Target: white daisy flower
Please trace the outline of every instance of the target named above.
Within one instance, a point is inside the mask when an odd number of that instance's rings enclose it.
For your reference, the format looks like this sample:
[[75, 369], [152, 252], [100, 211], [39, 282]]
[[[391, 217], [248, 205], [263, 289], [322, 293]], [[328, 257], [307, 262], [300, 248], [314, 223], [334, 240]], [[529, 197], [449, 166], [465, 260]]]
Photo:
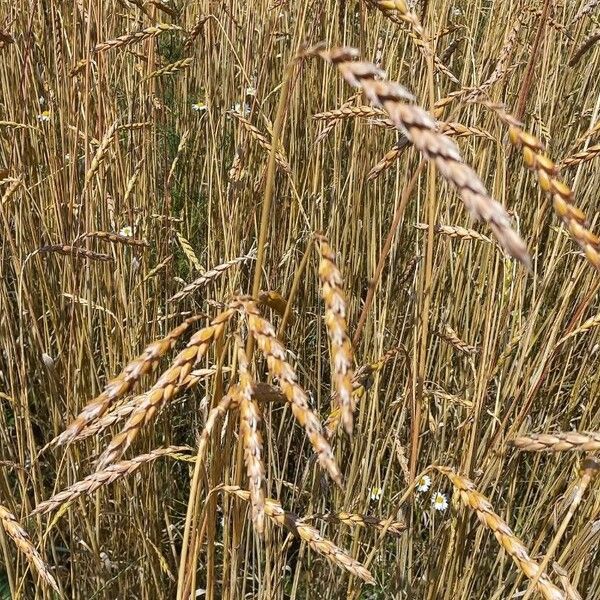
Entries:
[[381, 487], [375, 486], [371, 488], [370, 493], [370, 497], [371, 501], [377, 501], [381, 498], [383, 491]]
[[126, 237], [132, 237], [133, 233], [132, 228], [131, 226], [125, 226], [119, 231], [119, 235]]
[[252, 86], [250, 86], [246, 88], [246, 95], [249, 96], [256, 96], [256, 88]]
[[41, 114], [37, 115], [37, 120], [40, 122], [49, 122], [51, 119], [50, 111], [45, 110]]
[[424, 475], [418, 479], [416, 483], [416, 487], [417, 491], [422, 493], [426, 492], [430, 489], [431, 483], [431, 479], [428, 475]]
[[44, 105], [45, 103], [45, 98], [42, 96], [40, 96], [38, 100], [40, 105]]
[[431, 502], [434, 509], [441, 512], [445, 511], [448, 507], [448, 502], [446, 496], [440, 492], [436, 492], [433, 496]]
[[207, 110], [207, 105], [201, 102], [197, 102], [199, 103], [193, 103], [191, 106], [192, 110], [198, 112], [202, 112]]
[[248, 103], [244, 103], [244, 105], [240, 104], [241, 103], [236, 103], [232, 108], [231, 110], [245, 117], [249, 115], [251, 111], [251, 107]]

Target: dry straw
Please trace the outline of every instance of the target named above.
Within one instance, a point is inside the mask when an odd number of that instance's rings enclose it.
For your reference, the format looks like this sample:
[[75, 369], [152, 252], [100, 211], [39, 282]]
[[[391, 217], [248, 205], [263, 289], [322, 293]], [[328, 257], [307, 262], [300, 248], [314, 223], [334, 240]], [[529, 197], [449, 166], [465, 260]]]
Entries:
[[0, 505], [0, 522], [5, 532], [12, 540], [18, 549], [26, 558], [39, 575], [42, 581], [47, 585], [51, 587], [58, 593], [60, 593], [56, 580], [52, 575], [48, 567], [36, 549], [26, 531], [22, 528], [13, 514], [7, 510], [4, 506]]
[[[491, 504], [482, 494], [477, 491], [473, 482], [466, 478], [445, 467], [436, 467], [439, 472], [445, 475], [459, 492], [461, 500], [466, 507], [473, 509], [482, 523], [493, 532], [496, 538], [518, 567], [530, 580], [537, 576], [540, 569], [539, 564], [531, 558], [525, 546], [502, 519], [495, 513]], [[537, 579], [536, 587], [546, 600], [566, 600], [565, 594], [553, 584], [546, 573], [541, 573]]]
[[[265, 514], [278, 525], [287, 529], [293, 534], [303, 540], [314, 551], [322, 555], [335, 565], [344, 569], [353, 575], [370, 584], [374, 584], [375, 580], [369, 571], [360, 562], [353, 558], [344, 550], [323, 537], [315, 528], [301, 521], [295, 514], [285, 511], [277, 501], [269, 498], [265, 500]], [[236, 486], [223, 486], [222, 490], [247, 502], [250, 498], [250, 493]]]
[[398, 83], [384, 81], [385, 73], [374, 64], [357, 60], [359, 52], [353, 48], [337, 48], [327, 51], [318, 49], [308, 50], [307, 54], [317, 54], [337, 67], [344, 78], [352, 86], [363, 89], [368, 98], [378, 107], [383, 107], [397, 127], [427, 159], [434, 161], [443, 177], [455, 186], [473, 217], [487, 222], [494, 232], [503, 248], [512, 256], [529, 266], [530, 260], [525, 244], [511, 227], [509, 217], [502, 205], [490, 197], [477, 174], [463, 162], [456, 144], [447, 136], [439, 132], [436, 120], [428, 113], [416, 105], [406, 103], [413, 100], [413, 96]]
[[353, 414], [354, 408], [352, 379], [353, 375], [353, 359], [352, 346], [347, 333], [347, 312], [345, 296], [342, 288], [343, 280], [341, 273], [336, 264], [335, 255], [329, 244], [328, 240], [322, 235], [317, 235], [316, 240], [320, 251], [321, 259], [319, 266], [319, 277], [321, 285], [321, 292], [325, 306], [325, 320], [330, 342], [333, 367], [333, 377], [335, 394], [340, 405], [342, 424], [348, 435], [352, 435], [353, 427]]

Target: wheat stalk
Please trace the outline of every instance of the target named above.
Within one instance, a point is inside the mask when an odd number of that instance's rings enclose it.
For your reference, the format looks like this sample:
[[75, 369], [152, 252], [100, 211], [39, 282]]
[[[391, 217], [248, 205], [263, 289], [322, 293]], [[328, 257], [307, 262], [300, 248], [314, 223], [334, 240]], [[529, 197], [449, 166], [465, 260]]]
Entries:
[[437, 123], [431, 115], [416, 105], [406, 104], [413, 97], [401, 85], [383, 80], [385, 73], [372, 63], [357, 61], [358, 51], [353, 48], [337, 48], [327, 51], [317, 49], [307, 50], [307, 54], [316, 54], [335, 65], [350, 85], [363, 89], [367, 96], [376, 106], [383, 107], [397, 127], [427, 159], [434, 161], [443, 177], [455, 186], [473, 217], [487, 222], [498, 238], [501, 245], [508, 253], [529, 267], [530, 259], [524, 243], [515, 231], [511, 229], [508, 215], [502, 205], [489, 196], [483, 184], [475, 172], [463, 162], [457, 147], [450, 138], [437, 131]]
[[132, 474], [142, 466], [162, 457], [181, 453], [190, 449], [184, 446], [170, 446], [163, 448], [159, 448], [128, 460], [124, 460], [108, 466], [89, 475], [85, 478], [37, 505], [30, 515], [45, 514], [63, 508], [71, 504], [82, 495], [88, 495], [102, 487], [112, 484], [117, 480]]
[[596, 451], [600, 450], [600, 432], [582, 432], [573, 431], [569, 432], [559, 432], [548, 434], [530, 434], [518, 437], [510, 441], [510, 444], [519, 450], [537, 452], [589, 451]]
[[[278, 525], [286, 528], [297, 537], [305, 541], [312, 550], [322, 555], [334, 564], [344, 569], [353, 575], [368, 583], [375, 583], [372, 575], [360, 562], [353, 558], [345, 551], [326, 539], [313, 527], [303, 522], [293, 513], [285, 511], [277, 501], [267, 498], [265, 502], [265, 514]], [[221, 490], [248, 502], [250, 498], [250, 493], [236, 486], [223, 486]]]
[[171, 365], [160, 377], [155, 384], [144, 396], [131, 415], [120, 433], [113, 438], [99, 460], [97, 469], [101, 470], [118, 459], [122, 455], [135, 439], [141, 428], [151, 421], [158, 410], [173, 398], [176, 393], [182, 389], [183, 384], [193, 367], [208, 351], [212, 344], [222, 336], [229, 320], [234, 313], [234, 309], [228, 309], [215, 317], [210, 325], [200, 330], [194, 334], [183, 351], [178, 354]]
[[319, 277], [321, 285], [321, 293], [325, 306], [325, 321], [331, 346], [331, 358], [333, 365], [334, 390], [341, 409], [341, 422], [348, 435], [352, 436], [353, 426], [353, 414], [354, 408], [352, 379], [353, 375], [353, 357], [352, 346], [347, 333], [347, 310], [345, 296], [342, 288], [343, 280], [341, 273], [336, 264], [335, 254], [331, 248], [327, 239], [321, 235], [317, 235], [315, 239], [320, 251], [321, 259], [319, 266]]
[[142, 376], [150, 372], [164, 355], [172, 349], [178, 339], [194, 324], [203, 317], [192, 316], [169, 332], [164, 338], [155, 341], [148, 345], [138, 357], [126, 365], [118, 376], [109, 381], [100, 395], [90, 402], [84, 408], [62, 433], [51, 442], [51, 444], [63, 445], [70, 442], [77, 438], [82, 431], [97, 419], [103, 416], [113, 403], [131, 391]]
[[49, 568], [43, 560], [33, 544], [28, 534], [20, 525], [15, 516], [0, 504], [0, 522], [7, 535], [11, 538], [19, 551], [25, 556], [27, 560], [37, 572], [44, 583], [52, 588], [60, 595], [60, 593], [57, 582], [50, 572]]
[[97, 53], [113, 48], [118, 48], [126, 46], [157, 36], [166, 31], [180, 31], [183, 29], [176, 25], [162, 23], [147, 28], [140, 31], [128, 34], [125, 34], [114, 39], [97, 44], [94, 48], [94, 52]]
[[248, 326], [260, 350], [265, 357], [270, 375], [278, 380], [278, 384], [290, 404], [295, 418], [304, 429], [318, 457], [320, 464], [329, 474], [333, 480], [341, 486], [341, 474], [333, 456], [331, 448], [323, 434], [320, 422], [310, 408], [306, 392], [298, 385], [296, 372], [287, 360], [285, 347], [278, 339], [272, 324], [262, 317], [255, 302], [242, 299], [239, 303], [248, 319]]
[[[461, 500], [466, 507], [473, 509], [481, 522], [492, 531], [500, 544], [511, 557], [520, 570], [525, 574], [527, 578], [532, 579], [538, 575], [540, 568], [539, 564], [531, 558], [526, 548], [500, 516], [495, 513], [491, 504], [486, 497], [477, 491], [474, 483], [466, 478], [445, 467], [435, 467], [439, 472], [445, 475], [459, 492]], [[539, 576], [536, 587], [546, 600], [566, 600], [565, 594], [553, 584], [546, 573], [542, 572]]]

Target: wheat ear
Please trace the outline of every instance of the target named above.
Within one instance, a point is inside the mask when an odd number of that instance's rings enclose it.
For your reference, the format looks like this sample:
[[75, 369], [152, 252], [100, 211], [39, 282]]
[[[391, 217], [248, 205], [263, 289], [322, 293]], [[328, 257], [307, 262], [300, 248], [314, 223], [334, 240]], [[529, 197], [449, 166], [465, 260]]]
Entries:
[[125, 34], [114, 39], [97, 44], [94, 48], [94, 52], [98, 53], [113, 48], [117, 48], [127, 46], [161, 34], [166, 31], [181, 31], [181, 27], [170, 24], [160, 23], [156, 25], [149, 27], [140, 31], [128, 34]]
[[238, 257], [216, 266], [205, 272], [199, 277], [187, 285], [181, 290], [170, 298], [169, 298], [168, 302], [172, 302], [181, 300], [194, 293], [198, 290], [215, 281], [224, 273], [236, 265], [241, 264], [255, 259], [254, 253], [251, 253], [244, 256]]
[[[387, 533], [398, 536], [408, 528], [404, 521], [395, 521], [390, 518], [385, 519], [373, 516], [361, 514], [344, 512], [335, 513], [326, 513], [313, 515], [310, 519], [316, 519], [323, 520], [334, 523], [340, 523], [350, 527], [356, 527], [373, 528], [380, 531], [386, 529]], [[309, 519], [305, 518], [304, 521]]]
[[525, 245], [517, 233], [511, 229], [509, 217], [502, 205], [490, 197], [477, 174], [463, 162], [456, 144], [447, 136], [439, 132], [436, 120], [428, 113], [416, 105], [405, 103], [413, 98], [400, 84], [383, 80], [385, 73], [372, 63], [357, 61], [358, 51], [353, 48], [337, 48], [327, 51], [318, 49], [306, 50], [307, 54], [318, 55], [336, 66], [346, 81], [352, 86], [363, 89], [367, 96], [376, 106], [384, 108], [396, 126], [426, 158], [435, 162], [442, 176], [455, 186], [468, 209], [474, 218], [486, 221], [494, 232], [503, 248], [511, 255], [529, 267], [530, 259]]
[[103, 416], [114, 402], [131, 391], [142, 376], [150, 372], [167, 352], [171, 350], [178, 339], [194, 324], [202, 317], [192, 316], [172, 330], [163, 338], [153, 342], [146, 347], [141, 355], [127, 365], [118, 376], [107, 384], [101, 394], [85, 406], [79, 414], [60, 435], [50, 443], [60, 445], [68, 443], [78, 437], [82, 430], [99, 418]]
[[478, 351], [477, 347], [470, 345], [463, 341], [453, 329], [447, 324], [445, 324], [441, 331], [438, 332], [439, 337], [448, 343], [457, 350], [465, 354], [470, 355], [476, 354]]
[[334, 376], [334, 390], [341, 409], [341, 418], [343, 426], [348, 435], [352, 435], [353, 427], [353, 414], [354, 408], [352, 379], [353, 375], [352, 365], [353, 361], [352, 345], [347, 333], [347, 310], [345, 296], [342, 288], [343, 280], [341, 273], [336, 264], [335, 254], [331, 248], [327, 239], [321, 235], [315, 237], [321, 256], [319, 267], [319, 277], [321, 285], [321, 293], [325, 306], [325, 321], [330, 341]]
[[113, 258], [108, 255], [94, 252], [84, 248], [63, 244], [58, 244], [54, 245], [47, 245], [40, 248], [35, 253], [44, 254], [50, 254], [50, 253], [63, 255], [67, 256], [71, 256], [75, 258], [82, 258], [107, 262], [112, 262]]
[[7, 535], [11, 538], [17, 548], [26, 558], [39, 575], [43, 582], [60, 594], [59, 588], [55, 579], [50, 572], [49, 568], [43, 560], [33, 544], [28, 534], [20, 525], [15, 516], [0, 504], [0, 522]]
[[323, 435], [321, 425], [318, 419], [310, 408], [306, 392], [298, 385], [296, 372], [287, 360], [285, 347], [278, 339], [272, 324], [262, 317], [255, 302], [250, 300], [242, 300], [238, 302], [248, 318], [248, 326], [260, 350], [265, 357], [270, 375], [278, 380], [278, 384], [290, 404], [295, 418], [304, 429], [318, 457], [320, 464], [329, 474], [333, 480], [341, 486], [342, 478], [329, 444]]
[[240, 341], [238, 341], [238, 350], [239, 392], [236, 397], [240, 414], [240, 430], [244, 448], [244, 459], [248, 477], [252, 511], [252, 519], [255, 530], [260, 537], [264, 532], [264, 525], [265, 497], [263, 488], [264, 476], [264, 467], [262, 459], [262, 439], [259, 431], [260, 417], [259, 409], [253, 398], [254, 383], [250, 374], [247, 356]]
[[54, 495], [49, 499], [38, 504], [30, 515], [49, 513], [70, 504], [79, 497], [83, 495], [88, 495], [100, 488], [111, 484], [117, 480], [132, 474], [143, 465], [162, 457], [190, 450], [186, 446], [170, 446], [163, 448], [159, 448], [128, 460], [124, 460], [108, 466], [104, 469], [91, 474], [60, 492]]
[[[439, 235], [447, 236], [453, 239], [466, 240], [476, 240], [491, 243], [491, 239], [475, 230], [453, 225], [434, 225], [434, 232]], [[427, 231], [429, 227], [429, 225], [425, 223], [417, 223], [415, 226], [416, 229]]]
[[[435, 467], [439, 472], [445, 475], [459, 492], [461, 500], [466, 507], [473, 509], [482, 523], [493, 532], [497, 540], [511, 557], [521, 571], [530, 579], [536, 577], [540, 569], [539, 564], [530, 557], [526, 548], [500, 516], [495, 513], [491, 504], [482, 494], [477, 491], [474, 483], [466, 478], [445, 467]], [[565, 594], [553, 584], [546, 573], [541, 573], [535, 586], [546, 600], [566, 600]]]
[[492, 109], [509, 128], [509, 137], [512, 143], [523, 150], [523, 159], [526, 166], [536, 174], [539, 184], [543, 191], [552, 198], [554, 211], [560, 218], [571, 235], [582, 249], [590, 263], [600, 270], [600, 238], [588, 229], [585, 214], [573, 204], [573, 193], [567, 185], [557, 179], [558, 169], [551, 159], [543, 153], [545, 147], [535, 136], [522, 130], [518, 122], [500, 106], [489, 103], [484, 103], [487, 107]]
[[113, 438], [98, 462], [98, 470], [101, 470], [118, 459], [132, 443], [142, 427], [151, 421], [158, 410], [173, 398], [180, 389], [195, 364], [206, 354], [213, 343], [222, 336], [229, 320], [234, 313], [234, 309], [228, 309], [221, 313], [206, 327], [195, 333], [187, 344], [186, 348], [177, 355], [172, 364], [160, 377], [154, 386], [146, 393], [129, 418], [121, 432]]
[[558, 166], [560, 169], [572, 167], [592, 160], [597, 157], [600, 153], [600, 144], [595, 144], [561, 161]]
[[[371, 584], [375, 583], [372, 575], [360, 562], [353, 558], [345, 551], [326, 539], [313, 527], [303, 522], [293, 513], [285, 511], [276, 500], [268, 498], [265, 502], [265, 514], [278, 525], [286, 528], [297, 537], [306, 542], [311, 549], [322, 555], [334, 564], [342, 568], [366, 582]], [[250, 493], [236, 486], [224, 486], [220, 489], [247, 502], [250, 498]]]
[[78, 237], [74, 242], [74, 244], [88, 238], [98, 239], [102, 241], [136, 247], [147, 247], [150, 245], [147, 241], [138, 239], [123, 235], [110, 232], [98, 231], [86, 233]]
[[570, 432], [560, 432], [549, 434], [532, 434], [518, 437], [510, 441], [510, 444], [516, 448], [523, 451], [546, 452], [581, 451], [596, 451], [600, 450], [600, 432], [582, 432], [572, 431]]

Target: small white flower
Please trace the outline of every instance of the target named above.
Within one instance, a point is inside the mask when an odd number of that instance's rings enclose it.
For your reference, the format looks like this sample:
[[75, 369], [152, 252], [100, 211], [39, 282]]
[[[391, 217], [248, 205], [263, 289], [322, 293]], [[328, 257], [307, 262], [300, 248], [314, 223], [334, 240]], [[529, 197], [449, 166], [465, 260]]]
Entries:
[[448, 507], [448, 502], [446, 496], [440, 492], [436, 492], [433, 496], [431, 501], [434, 509], [441, 512], [445, 511]]
[[69, 153], [68, 153], [64, 155], [64, 160], [69, 162], [71, 157]]
[[381, 487], [375, 486], [371, 488], [370, 493], [370, 497], [371, 501], [377, 501], [381, 498], [383, 491]]
[[231, 110], [245, 117], [249, 115], [251, 111], [251, 107], [248, 103], [244, 103], [243, 107], [240, 103], [236, 103], [232, 108]]
[[428, 475], [424, 475], [417, 481], [416, 486], [417, 491], [423, 493], [428, 491], [431, 485], [431, 479]]
[[42, 96], [40, 96], [38, 100], [40, 105], [43, 106], [45, 103], [45, 98]]
[[451, 11], [451, 13], [453, 17], [457, 17], [462, 15], [462, 13], [461, 9], [457, 7], [453, 7]]
[[46, 110], [41, 113], [42, 114], [37, 115], [37, 120], [40, 122], [49, 122], [51, 119], [50, 112]]
[[250, 86], [246, 88], [246, 95], [249, 96], [256, 96], [256, 94], [257, 92], [255, 87], [251, 86]]
[[191, 106], [192, 110], [198, 112], [202, 112], [207, 110], [207, 105], [201, 102], [197, 102], [199, 103], [193, 103]]
[[132, 228], [131, 226], [125, 226], [119, 231], [119, 235], [126, 237], [132, 237], [133, 233]]

